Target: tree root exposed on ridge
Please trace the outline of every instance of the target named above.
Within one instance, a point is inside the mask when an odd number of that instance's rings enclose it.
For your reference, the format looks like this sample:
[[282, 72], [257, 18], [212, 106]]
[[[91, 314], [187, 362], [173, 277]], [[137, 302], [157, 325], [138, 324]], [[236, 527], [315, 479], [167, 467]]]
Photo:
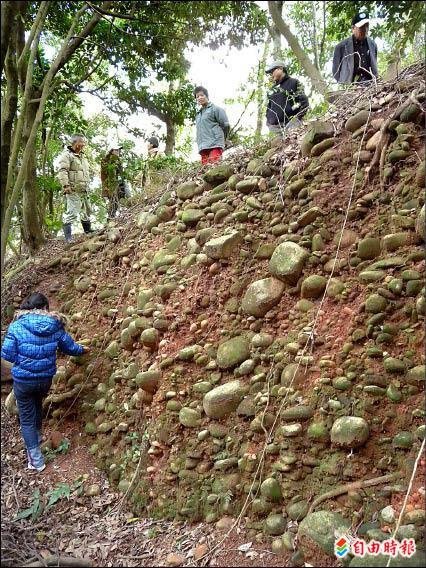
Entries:
[[314, 500], [310, 507], [309, 512], [310, 513], [322, 502], [347, 493], [351, 491], [387, 483], [398, 480], [403, 475], [399, 472], [397, 473], [389, 474], [375, 478], [358, 481], [339, 486], [321, 495]]
[[75, 567], [80, 568], [89, 567], [93, 566], [92, 561], [88, 558], [78, 558], [52, 555], [47, 557], [40, 561], [31, 562], [24, 564], [24, 568], [47, 567], [51, 566], [68, 567]]

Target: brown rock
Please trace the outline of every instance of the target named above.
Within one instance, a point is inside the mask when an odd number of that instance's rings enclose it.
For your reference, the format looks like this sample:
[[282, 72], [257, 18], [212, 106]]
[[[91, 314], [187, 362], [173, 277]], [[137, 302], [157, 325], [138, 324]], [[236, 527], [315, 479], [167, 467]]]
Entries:
[[235, 519], [231, 517], [225, 516], [226, 517], [222, 517], [218, 522], [217, 520], [216, 527], [220, 530], [229, 530], [233, 525], [235, 521]]
[[209, 549], [206, 543], [196, 546], [193, 550], [193, 556], [196, 561], [200, 560], [201, 558], [207, 554]]
[[168, 566], [181, 566], [185, 561], [185, 557], [182, 555], [173, 553], [169, 553], [166, 558], [166, 562]]
[[[357, 243], [358, 238], [357, 234], [353, 231], [349, 229], [344, 229], [342, 236], [341, 242], [340, 246], [342, 249], [351, 247], [356, 241]], [[334, 239], [333, 240], [336, 245], [340, 237], [340, 232], [335, 235]]]
[[52, 449], [57, 449], [60, 445], [62, 441], [64, 438], [63, 434], [57, 431], [52, 431], [49, 437], [50, 442]]
[[11, 368], [12, 370], [12, 364], [8, 362], [3, 359], [1, 359], [1, 383], [10, 382], [12, 381]]

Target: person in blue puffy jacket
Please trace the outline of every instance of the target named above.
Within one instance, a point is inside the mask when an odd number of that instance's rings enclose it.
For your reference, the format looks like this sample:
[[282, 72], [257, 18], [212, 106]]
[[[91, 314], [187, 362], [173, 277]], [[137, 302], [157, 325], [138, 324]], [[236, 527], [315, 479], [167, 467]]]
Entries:
[[21, 305], [7, 331], [1, 350], [1, 357], [13, 364], [12, 370], [13, 384], [13, 389], [19, 413], [20, 425], [28, 456], [28, 469], [40, 472], [45, 468], [44, 458], [40, 447], [42, 436], [42, 403], [49, 391], [56, 368], [57, 349], [68, 355], [81, 355], [89, 350], [85, 347], [77, 344], [65, 330], [64, 320], [61, 315], [54, 312], [49, 312], [49, 300], [42, 294], [37, 292], [30, 295]]

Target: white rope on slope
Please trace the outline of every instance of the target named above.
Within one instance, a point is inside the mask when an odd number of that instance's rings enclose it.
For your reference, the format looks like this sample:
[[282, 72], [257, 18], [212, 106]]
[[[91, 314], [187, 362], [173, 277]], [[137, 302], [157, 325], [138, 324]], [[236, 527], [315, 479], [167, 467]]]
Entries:
[[[392, 536], [392, 539], [394, 539], [399, 529], [406, 507], [412, 488], [414, 480], [417, 470], [420, 459], [425, 447], [426, 439], [425, 437], [423, 440], [416, 458], [411, 476], [407, 490], [403, 503], [399, 517]], [[386, 566], [388, 568], [392, 559], [392, 556], [389, 556]]]
[[[232, 525], [221, 540], [200, 559], [208, 557], [220, 547], [226, 539], [239, 524], [243, 515], [252, 501], [250, 501], [252, 491], [257, 479], [259, 472], [263, 466], [267, 446], [282, 410], [287, 400], [288, 393], [294, 381], [300, 366], [302, 358], [308, 348], [312, 338], [314, 337], [314, 332], [329, 285], [334, 273], [337, 259], [339, 254], [344, 231], [346, 226], [355, 188], [357, 181], [357, 174], [360, 160], [360, 156], [358, 152], [349, 199], [347, 205], [332, 269], [324, 292], [314, 320], [311, 333], [306, 342], [299, 357], [296, 368], [291, 379], [285, 396], [277, 412], [273, 423], [270, 428], [262, 450], [260, 454], [259, 463], [254, 475], [249, 491], [240, 512]], [[359, 148], [361, 148], [366, 134], [372, 111], [372, 102], [370, 96], [369, 103], [369, 113], [360, 142]], [[264, 413], [266, 412], [266, 407]]]

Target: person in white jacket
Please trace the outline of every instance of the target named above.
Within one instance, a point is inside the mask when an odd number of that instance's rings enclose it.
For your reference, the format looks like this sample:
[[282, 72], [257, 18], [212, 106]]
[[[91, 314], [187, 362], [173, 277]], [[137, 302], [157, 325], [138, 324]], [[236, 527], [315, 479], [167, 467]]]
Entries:
[[90, 181], [89, 166], [83, 151], [86, 141], [85, 136], [78, 134], [71, 136], [71, 143], [63, 152], [59, 157], [58, 166], [57, 178], [61, 184], [66, 203], [66, 208], [63, 217], [63, 228], [65, 239], [68, 243], [71, 239], [72, 231], [72, 222], [76, 221], [80, 218], [83, 229], [85, 233], [91, 233], [90, 208], [87, 195]]

